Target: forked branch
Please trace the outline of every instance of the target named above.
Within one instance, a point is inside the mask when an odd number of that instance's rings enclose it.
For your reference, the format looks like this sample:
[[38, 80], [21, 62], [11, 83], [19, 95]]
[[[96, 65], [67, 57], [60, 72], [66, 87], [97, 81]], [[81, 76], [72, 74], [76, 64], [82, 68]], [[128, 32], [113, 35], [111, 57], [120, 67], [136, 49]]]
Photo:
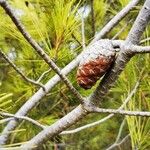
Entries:
[[[50, 127], [51, 130], [48, 130], [47, 134], [51, 133], [51, 131], [52, 131], [52, 134], [48, 136], [52, 136], [58, 133], [63, 131], [63, 130], [68, 128], [70, 126], [75, 123], [86, 115], [88, 114], [83, 110], [81, 106], [78, 106], [76, 109], [71, 112], [66, 116], [59, 121], [54, 124], [53, 126], [55, 126], [55, 129]], [[106, 35], [119, 21], [125, 17], [128, 13], [139, 1], [140, 0], [133, 0], [124, 8], [112, 19], [108, 22], [108, 23], [97, 35], [92, 42], [96, 41], [99, 39], [100, 39]], [[46, 94], [43, 90], [40, 89], [40, 90], [35, 93], [18, 111], [16, 114], [22, 116], [26, 115]], [[0, 144], [5, 144], [10, 134], [10, 130], [11, 132], [17, 125], [17, 120], [11, 120], [7, 125], [3, 131], [1, 136], [0, 137]], [[74, 69], [78, 64], [82, 55], [81, 53], [79, 56], [70, 63], [63, 69], [62, 68], [62, 73], [66, 75]], [[60, 80], [59, 76], [57, 75], [56, 75], [48, 81], [45, 85], [46, 91], [49, 92]], [[61, 129], [60, 126], [60, 122], [61, 122], [63, 126]], [[1, 3], [5, 0], [0, 0], [0, 4]], [[37, 143], [40, 143], [38, 140]], [[40, 141], [42, 142], [42, 138]]]

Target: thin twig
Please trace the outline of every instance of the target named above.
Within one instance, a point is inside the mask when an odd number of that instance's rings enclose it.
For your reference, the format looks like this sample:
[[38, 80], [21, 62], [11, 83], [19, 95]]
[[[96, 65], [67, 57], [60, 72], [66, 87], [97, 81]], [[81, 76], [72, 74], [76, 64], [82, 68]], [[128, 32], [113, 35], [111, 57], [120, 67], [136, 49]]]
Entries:
[[113, 39], [113, 40], [117, 38], [126, 28], [133, 20], [134, 19], [132, 19], [128, 21], [121, 29], [117, 34], [116, 33], [112, 39]]
[[[92, 123], [85, 125], [81, 127], [79, 127], [75, 129], [61, 132], [60, 134], [62, 135], [67, 134], [71, 134], [76, 133], [88, 128], [93, 127], [97, 125], [99, 125], [109, 119], [113, 117], [114, 115], [115, 114], [111, 114], [105, 117], [104, 118]], [[139, 80], [135, 85], [133, 89], [124, 101], [122, 105], [118, 108], [118, 110], [122, 110], [124, 108], [131, 98], [136, 92], [139, 85]]]
[[[120, 149], [121, 150], [122, 148], [126, 148], [126, 150], [128, 150], [132, 148], [129, 146], [132, 146], [128, 143], [130, 143], [130, 135], [129, 134], [127, 135], [123, 138], [121, 142], [117, 143], [115, 143], [107, 149], [105, 150], [113, 150]], [[127, 147], [124, 147], [125, 146]]]
[[94, 37], [95, 33], [95, 22], [94, 9], [94, 0], [90, 0], [91, 4], [91, 21], [92, 33], [92, 37]]
[[[28, 117], [24, 116], [19, 116], [9, 113], [4, 112], [0, 112], [1, 117], [2, 116], [13, 117], [16, 119], [22, 119], [28, 121], [37, 126], [43, 129], [46, 127], [47, 126], [45, 126], [34, 120]], [[11, 118], [9, 118], [9, 119], [13, 119]], [[7, 119], [8, 119], [8, 118], [7, 118]]]
[[0, 124], [6, 123], [7, 122], [13, 119], [13, 117], [9, 117], [9, 118], [2, 119], [0, 120]]
[[[122, 145], [126, 145], [127, 146], [127, 149], [131, 149], [131, 144], [129, 145], [130, 142], [130, 135], [129, 134], [125, 136], [120, 143], [117, 143], [117, 145], [116, 145], [117, 147], [122, 147]], [[123, 146], [124, 147], [124, 146]], [[129, 147], [130, 147], [130, 148]]]
[[48, 56], [45, 52], [31, 36], [26, 30], [25, 27], [17, 17], [14, 12], [13, 12], [11, 7], [6, 0], [2, 0], [4, 1], [0, 1], [0, 4], [12, 20], [13, 22], [24, 37], [30, 44], [34, 49], [48, 65], [59, 75], [62, 80], [66, 85], [69, 89], [80, 102], [83, 103], [84, 100], [80, 94], [73, 86], [66, 76], [65, 76], [57, 65], [50, 59], [49, 54]]
[[0, 50], [0, 54], [10, 65], [11, 66], [12, 66], [15, 71], [27, 82], [31, 83], [37, 86], [42, 87], [44, 91], [46, 90], [43, 84], [28, 78], [28, 77], [25, 76], [22, 72], [9, 58], [9, 56], [8, 58], [4, 52], [2, 52], [1, 48]]
[[42, 74], [36, 82], [40, 82], [46, 74], [48, 74], [52, 69], [51, 68], [46, 71], [42, 73]]
[[147, 38], [140, 41], [140, 44], [142, 44], [148, 41], [150, 41], [150, 37]]
[[125, 118], [124, 118], [120, 126], [119, 130], [115, 143], [118, 143], [121, 137], [122, 131], [124, 127], [126, 120]]
[[113, 144], [105, 150], [111, 150], [115, 145], [116, 147], [116, 145], [119, 141], [120, 140], [122, 131], [125, 124], [125, 121], [127, 120], [124, 119], [121, 124], [119, 130], [116, 140], [114, 143], [115, 144]]
[[82, 46], [84, 51], [86, 47], [85, 40], [85, 29], [84, 25], [85, 27], [84, 22], [84, 17], [83, 16], [84, 10], [81, 15], [81, 24], [82, 38]]
[[125, 136], [120, 143], [117, 144], [118, 148], [120, 146], [128, 140], [129, 140], [130, 136], [129, 134]]
[[71, 35], [74, 40], [80, 45], [78, 46], [82, 46], [82, 44], [73, 33]]
[[90, 106], [89, 110], [90, 112], [103, 113], [117, 114], [121, 115], [136, 116], [150, 117], [150, 112], [148, 111], [149, 112], [145, 111], [131, 111], [123, 110], [111, 109], [107, 109], [95, 107], [93, 107], [91, 108]]

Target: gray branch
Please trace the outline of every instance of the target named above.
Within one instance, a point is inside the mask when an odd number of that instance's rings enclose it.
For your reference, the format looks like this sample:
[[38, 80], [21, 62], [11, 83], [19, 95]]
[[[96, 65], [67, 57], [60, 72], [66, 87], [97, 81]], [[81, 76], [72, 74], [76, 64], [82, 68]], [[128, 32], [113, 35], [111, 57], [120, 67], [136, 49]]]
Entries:
[[130, 46], [124, 46], [126, 50], [127, 49], [133, 52], [134, 53], [150, 53], [150, 46], [142, 46], [132, 45], [128, 45]]
[[129, 51], [131, 55], [132, 54], [135, 55], [135, 54], [142, 53], [150, 53], [150, 46], [141, 46], [132, 44], [128, 44], [127, 46], [126, 41], [120, 40], [112, 40], [112, 44], [114, 47], [118, 47], [119, 48], [124, 47], [122, 48], [126, 51]]
[[[41, 89], [36, 92], [18, 111], [16, 114], [22, 116], [26, 115], [46, 94], [48, 92], [60, 81], [60, 77], [57, 75], [56, 75], [51, 79], [49, 80], [45, 86], [47, 92], [46, 93]], [[97, 36], [92, 42], [96, 41], [101, 38], [105, 36], [120, 20], [124, 18], [127, 14], [139, 1], [140, 0], [133, 0], [114, 17], [100, 32]], [[67, 123], [67, 126], [65, 122], [64, 126], [62, 127], [64, 128], [59, 130], [50, 136], [53, 136], [58, 133], [62, 132], [62, 131], [78, 121], [80, 119], [84, 117], [85, 116], [85, 112], [79, 105], [76, 109], [71, 112], [66, 116], [59, 121], [54, 124], [57, 124], [57, 126], [59, 122], [63, 120], [63, 121], [67, 122], [68, 115], [72, 115], [72, 118], [75, 118], [70, 120], [71, 121], [70, 125], [69, 123]], [[18, 122], [15, 120], [11, 120], [4, 129], [1, 136], [0, 137], [0, 144], [5, 144], [10, 134], [9, 132], [13, 130], [17, 126]], [[80, 60], [81, 55], [82, 57], [82, 52], [79, 56], [70, 63], [63, 69], [62, 68], [62, 73], [66, 75], [77, 66]], [[78, 112], [81, 114], [77, 116], [76, 117], [76, 113], [74, 112]], [[0, 0], [1, 3], [3, 1], [1, 0]]]
[[107, 109], [95, 107], [90, 107], [86, 109], [90, 111], [88, 112], [102, 113], [118, 114], [121, 115], [136, 116], [150, 117], [150, 112], [144, 111], [146, 112], [142, 111], [143, 112], [139, 111], [133, 111], [121, 110], [111, 109]]

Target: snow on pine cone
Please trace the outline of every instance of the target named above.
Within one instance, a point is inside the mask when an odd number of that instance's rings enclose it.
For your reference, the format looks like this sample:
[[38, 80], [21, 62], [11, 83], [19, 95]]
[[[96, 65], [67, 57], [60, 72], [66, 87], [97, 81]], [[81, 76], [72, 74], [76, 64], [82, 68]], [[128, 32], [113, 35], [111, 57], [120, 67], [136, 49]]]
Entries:
[[90, 89], [97, 81], [101, 77], [105, 74], [110, 67], [115, 58], [115, 51], [112, 44], [110, 40], [99, 40], [92, 44], [88, 47], [86, 49], [83, 53], [77, 72], [77, 81], [79, 85], [85, 89]]

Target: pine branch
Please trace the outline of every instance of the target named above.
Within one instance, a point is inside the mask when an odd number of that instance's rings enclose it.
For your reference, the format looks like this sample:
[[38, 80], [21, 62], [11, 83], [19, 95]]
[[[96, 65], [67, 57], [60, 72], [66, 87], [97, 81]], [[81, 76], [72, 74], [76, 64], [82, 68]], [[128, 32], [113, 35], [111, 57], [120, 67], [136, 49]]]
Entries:
[[[132, 1], [124, 8], [113, 18], [109, 21], [107, 25], [100, 31], [96, 37], [92, 42], [96, 41], [99, 39], [100, 39], [106, 35], [119, 21], [125, 17], [128, 13], [139, 1], [140, 0], [136, 0]], [[16, 114], [22, 116], [26, 115], [46, 94], [43, 90], [40, 89], [40, 90], [35, 93], [18, 111]], [[79, 106], [69, 114], [75, 117], [71, 117], [70, 124], [67, 120], [68, 123], [66, 123], [66, 118], [68, 121], [68, 115], [63, 118], [58, 122], [56, 122], [56, 124], [63, 120], [65, 127], [64, 125], [64, 129], [65, 129], [75, 123], [86, 115], [88, 113], [85, 113], [81, 106]], [[16, 120], [11, 120], [4, 129], [1, 136], [0, 137], [0, 144], [5, 144], [10, 134], [10, 130], [11, 131], [16, 127], [18, 123]], [[81, 55], [82, 57], [82, 52], [79, 56], [70, 63], [63, 69], [62, 68], [62, 73], [66, 75], [77, 66], [80, 60]], [[60, 81], [60, 77], [57, 75], [56, 75], [48, 81], [45, 86], [47, 92], [48, 92]], [[61, 129], [56, 132], [57, 133], [64, 131]], [[79, 112], [79, 116], [78, 114], [77, 117], [75, 112]], [[0, 0], [1, 3], [3, 1], [1, 0]]]
[[39, 81], [35, 81], [31, 79], [30, 79], [24, 75], [20, 69], [9, 59], [10, 58], [6, 56], [4, 52], [2, 52], [1, 48], [0, 50], [0, 54], [10, 65], [10, 66], [14, 67], [13, 68], [25, 81], [35, 85], [43, 88], [44, 91], [46, 91], [46, 90], [43, 84], [38, 82]]

